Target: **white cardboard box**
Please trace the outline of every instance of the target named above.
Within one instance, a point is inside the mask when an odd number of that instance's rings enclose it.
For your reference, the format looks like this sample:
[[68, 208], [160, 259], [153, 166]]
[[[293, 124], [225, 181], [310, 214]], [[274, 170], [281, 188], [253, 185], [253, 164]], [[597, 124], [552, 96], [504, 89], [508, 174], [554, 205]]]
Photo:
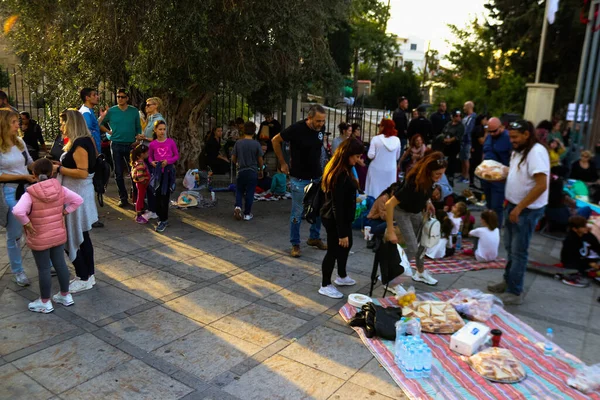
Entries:
[[451, 336], [450, 349], [466, 356], [470, 356], [476, 353], [481, 346], [487, 339], [490, 329], [490, 328], [483, 324], [476, 322], [468, 322], [465, 326]]

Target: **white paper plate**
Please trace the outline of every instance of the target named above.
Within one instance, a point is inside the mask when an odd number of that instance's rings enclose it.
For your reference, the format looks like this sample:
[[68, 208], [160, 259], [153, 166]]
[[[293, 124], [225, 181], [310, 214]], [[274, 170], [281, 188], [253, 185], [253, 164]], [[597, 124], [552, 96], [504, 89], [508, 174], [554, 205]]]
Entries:
[[367, 296], [362, 294], [354, 293], [355, 294], [350, 294], [348, 297], [348, 303], [355, 307], [360, 308], [367, 303], [372, 301], [372, 299], [371, 298]]

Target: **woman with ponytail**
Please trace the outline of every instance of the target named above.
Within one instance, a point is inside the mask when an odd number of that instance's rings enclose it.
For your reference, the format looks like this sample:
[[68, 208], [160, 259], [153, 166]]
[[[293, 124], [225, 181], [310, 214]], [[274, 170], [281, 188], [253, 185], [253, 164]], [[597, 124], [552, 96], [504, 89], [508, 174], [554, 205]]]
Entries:
[[69, 306], [74, 303], [69, 290], [69, 273], [64, 256], [64, 245], [68, 239], [64, 221], [64, 216], [76, 210], [83, 202], [83, 198], [74, 192], [62, 186], [57, 179], [49, 179], [53, 173], [53, 165], [50, 160], [43, 158], [36, 161], [32, 167], [34, 175], [38, 182], [28, 187], [12, 211], [17, 221], [25, 228], [27, 245], [31, 250], [38, 269], [39, 276], [40, 298], [30, 303], [28, 309], [34, 312], [48, 313], [54, 310], [50, 297], [51, 293], [51, 265], [55, 268], [61, 290], [52, 297], [54, 302]]

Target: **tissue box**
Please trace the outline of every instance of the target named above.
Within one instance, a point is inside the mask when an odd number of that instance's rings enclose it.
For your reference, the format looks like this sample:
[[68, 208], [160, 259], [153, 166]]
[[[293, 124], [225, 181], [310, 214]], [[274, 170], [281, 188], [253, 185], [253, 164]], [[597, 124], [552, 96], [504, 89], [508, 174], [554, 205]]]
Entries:
[[468, 322], [467, 324], [451, 336], [450, 349], [465, 356], [470, 356], [476, 353], [481, 346], [486, 340], [490, 331], [490, 328], [483, 324], [476, 322]]

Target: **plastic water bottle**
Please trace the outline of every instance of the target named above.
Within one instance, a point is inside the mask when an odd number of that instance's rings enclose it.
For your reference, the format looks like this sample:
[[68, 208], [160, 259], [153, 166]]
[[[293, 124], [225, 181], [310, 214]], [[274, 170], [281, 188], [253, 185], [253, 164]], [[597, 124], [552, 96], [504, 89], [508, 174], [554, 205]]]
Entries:
[[461, 250], [462, 244], [462, 232], [459, 230], [458, 234], [457, 232], [456, 245], [456, 251], [457, 251]]
[[407, 378], [412, 379], [415, 377], [414, 374], [414, 367], [416, 355], [415, 357], [415, 351], [412, 349], [410, 349], [406, 358], [406, 372], [405, 374]]
[[415, 373], [414, 373], [416, 378], [420, 378], [423, 376], [423, 372], [424, 364], [423, 366], [424, 356], [424, 350], [420, 347], [417, 353], [416, 352], [415, 369]]
[[552, 328], [548, 328], [546, 332], [546, 341], [544, 344], [544, 354], [546, 355], [550, 355], [552, 354], [554, 350], [553, 339], [553, 330]]
[[431, 373], [432, 365], [432, 354], [430, 348], [426, 348], [424, 352], [423, 363], [423, 377], [426, 378], [430, 377]]

